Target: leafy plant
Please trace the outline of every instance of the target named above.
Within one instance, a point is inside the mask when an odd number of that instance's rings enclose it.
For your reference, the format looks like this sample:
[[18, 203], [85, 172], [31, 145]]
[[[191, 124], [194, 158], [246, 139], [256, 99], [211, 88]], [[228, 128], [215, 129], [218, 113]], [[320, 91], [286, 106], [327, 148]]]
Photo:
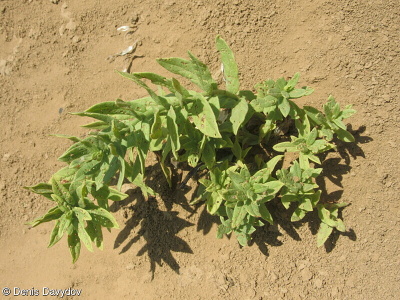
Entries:
[[[93, 118], [97, 121], [83, 126], [92, 130], [87, 138], [82, 139], [71, 136], [61, 136], [69, 139], [75, 143], [58, 159], [68, 165], [53, 175], [48, 183], [40, 183], [27, 189], [54, 201], [56, 205], [42, 217], [31, 222], [32, 227], [55, 219], [55, 226], [51, 234], [49, 247], [58, 242], [64, 234], [68, 234], [68, 244], [74, 262], [78, 259], [82, 242], [91, 252], [93, 242], [99, 249], [103, 247], [102, 227], [117, 228], [117, 222], [109, 211], [108, 200], [117, 201], [125, 199], [127, 195], [119, 191], [125, 179], [139, 187], [145, 196], [157, 194], [145, 184], [146, 172], [145, 159], [150, 151], [159, 153], [159, 163], [168, 183], [172, 187], [172, 170], [169, 165], [170, 159], [189, 164], [194, 170], [205, 169], [206, 176], [200, 179], [199, 196], [191, 203], [204, 202], [210, 214], [220, 216], [221, 223], [218, 228], [218, 237], [234, 232], [241, 245], [246, 246], [257, 226], [262, 226], [266, 222], [273, 224], [273, 216], [265, 204], [275, 199], [279, 200], [286, 209], [295, 208], [290, 221], [296, 222], [303, 219], [308, 212], [317, 210], [321, 223], [317, 238], [318, 247], [323, 245], [335, 227], [338, 231], [346, 231], [343, 221], [338, 218], [338, 209], [347, 204], [325, 203], [320, 199], [321, 191], [314, 179], [321, 174], [322, 169], [314, 167], [321, 164], [319, 154], [335, 148], [334, 135], [347, 143], [355, 140], [342, 121], [356, 112], [348, 105], [343, 110], [331, 95], [322, 112], [310, 106], [299, 107], [295, 102], [298, 98], [309, 95], [314, 91], [308, 87], [297, 87], [300, 75], [296, 73], [291, 79], [267, 80], [256, 85], [254, 91], [240, 90], [238, 68], [231, 50], [224, 40], [218, 36], [215, 41], [222, 61], [225, 89], [221, 89], [212, 77], [208, 67], [189, 51], [189, 60], [178, 58], [157, 59], [159, 64], [172, 73], [186, 78], [199, 88], [201, 92], [187, 89], [175, 78], [168, 78], [152, 73], [118, 73], [147, 90], [149, 96], [131, 101], [116, 100], [97, 104], [75, 115]], [[278, 167], [287, 152], [298, 153], [288, 169]], [[144, 80], [159, 86], [159, 93], [155, 93]], [[286, 133], [292, 134], [289, 141], [286, 137]]]

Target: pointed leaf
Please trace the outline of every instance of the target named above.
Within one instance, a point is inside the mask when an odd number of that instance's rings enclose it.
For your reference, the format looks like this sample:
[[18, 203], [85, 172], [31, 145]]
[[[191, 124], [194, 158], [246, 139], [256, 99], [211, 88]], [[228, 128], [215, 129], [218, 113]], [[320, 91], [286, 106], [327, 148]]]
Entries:
[[60, 240], [62, 236], [59, 236], [58, 234], [60, 226], [60, 220], [57, 220], [57, 221], [52, 231], [50, 236], [50, 240], [48, 246], [48, 248], [52, 247], [54, 245]]
[[245, 205], [244, 206], [243, 202], [240, 202], [238, 203], [237, 203], [233, 211], [232, 224], [232, 228], [235, 228], [241, 225], [244, 219], [247, 214], [247, 211]]
[[315, 141], [318, 135], [318, 132], [316, 128], [313, 128], [313, 129], [309, 134], [307, 138], [306, 143], [309, 146], [311, 146]]
[[319, 217], [323, 223], [324, 223], [330, 226], [331, 227], [335, 227], [337, 226], [337, 222], [331, 218], [331, 212], [327, 209], [325, 208], [321, 205], [319, 205], [318, 208], [318, 213]]
[[355, 142], [355, 139], [353, 135], [349, 132], [340, 128], [341, 129], [336, 130], [335, 132], [340, 140], [344, 141], [345, 142]]
[[191, 59], [192, 63], [199, 82], [200, 82], [200, 86], [207, 94], [211, 94], [217, 87], [216, 83], [212, 77], [210, 72], [207, 66], [196, 57], [189, 51], [188, 50], [188, 54]]
[[291, 142], [281, 142], [283, 143], [279, 143], [273, 146], [273, 148], [275, 151], [282, 152], [288, 151], [289, 152], [297, 152], [299, 151], [296, 145]]
[[207, 202], [207, 208], [210, 214], [213, 215], [217, 212], [223, 201], [224, 200], [220, 193], [216, 192], [213, 192]]
[[290, 109], [290, 104], [288, 100], [284, 96], [278, 105], [278, 107], [280, 110], [283, 116], [286, 117], [289, 115]]
[[146, 78], [144, 79], [149, 79], [153, 84], [166, 87], [167, 88], [172, 92], [176, 91], [175, 90], [173, 87], [171, 80], [170, 80], [163, 76], [156, 74], [148, 72], [136, 72], [134, 73], [133, 73], [136, 77], [141, 79]]
[[306, 213], [307, 212], [299, 208], [297, 208], [292, 215], [291, 220], [293, 222], [299, 221], [303, 219], [305, 217]]
[[331, 234], [333, 230], [333, 228], [322, 222], [321, 222], [319, 230], [317, 236], [317, 246], [319, 247], [323, 245], [327, 240]]
[[178, 160], [178, 156], [177, 152], [180, 148], [181, 147], [179, 137], [178, 127], [176, 121], [176, 114], [172, 106], [171, 106], [167, 114], [167, 127], [170, 140], [171, 140], [172, 152], [176, 160], [177, 158]]
[[283, 205], [286, 209], [288, 209], [290, 205], [290, 203], [299, 201], [299, 197], [296, 195], [290, 194], [286, 194], [282, 196], [281, 201]]
[[109, 192], [108, 199], [112, 200], [113, 201], [121, 201], [127, 198], [130, 195], [121, 192], [115, 189], [111, 188], [109, 188]]
[[191, 55], [192, 61], [186, 60], [181, 58], [177, 58], [157, 59], [157, 62], [163, 67], [172, 73], [177, 74], [184, 77], [188, 79], [208, 93], [217, 86], [216, 85], [212, 78], [210, 73], [207, 67], [202, 63], [196, 59], [193, 55], [188, 54]]
[[221, 224], [218, 226], [217, 233], [217, 237], [218, 239], [222, 239], [225, 234], [229, 234], [232, 230], [231, 227], [223, 224]]
[[75, 207], [72, 209], [79, 221], [84, 224], [84, 220], [92, 220], [92, 218], [88, 211], [80, 207]]
[[86, 230], [90, 237], [93, 242], [95, 242], [96, 246], [100, 249], [103, 250], [103, 237], [102, 230], [100, 225], [89, 221], [87, 224]]
[[239, 128], [245, 119], [249, 108], [249, 106], [245, 98], [241, 97], [239, 101], [232, 110], [230, 120], [233, 126], [233, 132], [236, 136]]
[[119, 226], [113, 215], [105, 209], [98, 207], [98, 208], [87, 210], [87, 212], [91, 215], [93, 222], [98, 223], [105, 227], [110, 228], [119, 228]]
[[259, 210], [262, 218], [268, 222], [272, 225], [274, 224], [273, 218], [266, 206], [263, 204], [262, 203], [259, 207]]
[[78, 224], [78, 236], [79, 238], [84, 244], [89, 251], [93, 252], [92, 241], [90, 236], [86, 230], [84, 224], [83, 225], [80, 221]]
[[[251, 203], [246, 205], [246, 209], [249, 214], [254, 217], [261, 217], [260, 208], [259, 210], [259, 205], [255, 202], [251, 202]], [[261, 205], [263, 205], [262, 203]]]
[[284, 91], [292, 91], [290, 90], [294, 89], [298, 82], [300, 78], [300, 74], [298, 71], [287, 83], [284, 89], [286, 90]]
[[140, 80], [140, 77], [135, 75], [136, 74], [131, 74], [124, 72], [117, 71], [117, 73], [124, 77], [132, 80], [138, 85], [145, 89], [149, 94], [154, 101], [159, 105], [166, 107], [168, 106], [166, 102], [162, 100], [162, 98], [156, 95], [156, 93], [147, 86], [144, 82]]
[[[58, 238], [61, 239], [63, 235], [68, 229], [72, 224], [72, 214], [70, 210], [69, 212], [65, 213], [59, 220], [59, 227], [58, 234]], [[50, 248], [50, 245], [49, 246]]]
[[226, 84], [226, 90], [236, 95], [239, 91], [239, 85], [238, 68], [232, 51], [225, 41], [219, 36], [217, 36], [216, 41], [216, 47], [220, 54], [223, 67], [223, 71]]
[[46, 214], [39, 218], [38, 218], [31, 222], [27, 224], [33, 227], [35, 227], [40, 224], [43, 223], [58, 219], [63, 215], [63, 211], [57, 206], [52, 208], [46, 213]]
[[72, 258], [72, 262], [74, 263], [78, 260], [80, 253], [81, 245], [79, 237], [77, 232], [75, 231], [70, 235], [68, 237], [68, 244], [69, 248]]
[[57, 180], [53, 177], [52, 176], [51, 181], [53, 193], [59, 197], [64, 201], [71, 205], [74, 205], [75, 202], [68, 190]]
[[307, 93], [305, 89], [295, 89], [291, 91], [290, 90], [289, 95], [290, 99], [294, 99], [302, 97], [306, 95], [306, 93]]
[[53, 194], [52, 188], [51, 184], [47, 183], [40, 183], [34, 186], [30, 186], [24, 187], [26, 189], [37, 194], [43, 195], [44, 196], [49, 199], [53, 201], [52, 197], [51, 199], [51, 194]]
[[197, 128], [204, 134], [210, 137], [216, 138], [220, 138], [222, 137], [219, 131], [215, 116], [213, 110], [210, 105], [207, 101], [205, 97], [200, 94], [196, 94], [196, 101], [193, 105], [189, 111], [194, 122]]

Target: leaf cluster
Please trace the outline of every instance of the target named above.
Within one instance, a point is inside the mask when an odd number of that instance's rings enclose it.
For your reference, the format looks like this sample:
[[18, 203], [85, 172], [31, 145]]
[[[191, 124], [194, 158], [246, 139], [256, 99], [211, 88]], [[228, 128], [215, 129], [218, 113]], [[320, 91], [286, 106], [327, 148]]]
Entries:
[[[331, 95], [321, 111], [311, 106], [298, 107], [295, 100], [314, 92], [310, 87], [297, 87], [300, 76], [299, 72], [289, 79], [267, 80], [256, 85], [253, 91], [240, 89], [238, 68], [232, 51], [223, 39], [218, 36], [215, 41], [222, 63], [224, 90], [212, 77], [209, 68], [189, 51], [189, 59], [176, 58], [158, 59], [158, 63], [173, 74], [186, 78], [201, 91], [185, 88], [175, 77], [169, 78], [153, 73], [118, 73], [146, 90], [150, 96], [130, 101], [117, 100], [97, 104], [75, 115], [94, 118], [95, 122], [83, 126], [91, 130], [89, 136], [83, 139], [71, 136], [61, 136], [69, 139], [75, 143], [58, 159], [68, 165], [53, 175], [48, 183], [41, 183], [28, 189], [56, 202], [56, 206], [42, 217], [32, 222], [32, 227], [56, 219], [49, 246], [54, 245], [66, 232], [73, 261], [78, 259], [81, 242], [91, 251], [93, 243], [102, 249], [102, 227], [115, 229], [118, 225], [109, 211], [108, 200], [117, 201], [125, 199], [127, 195], [119, 192], [125, 179], [139, 187], [145, 196], [157, 194], [145, 182], [146, 174], [145, 161], [149, 152], [159, 152], [161, 170], [172, 188], [172, 170], [169, 163], [170, 159], [185, 163], [194, 168], [206, 169], [206, 176], [199, 180], [201, 194], [191, 203], [204, 202], [209, 213], [220, 217], [221, 223], [218, 228], [218, 237], [234, 233], [241, 245], [246, 246], [257, 226], [262, 226], [266, 222], [273, 224], [273, 217], [266, 204], [275, 199], [280, 200], [286, 209], [295, 206], [291, 221], [299, 221], [309, 212], [317, 210], [322, 223], [318, 235], [318, 245], [322, 245], [335, 228], [341, 231], [345, 230], [342, 220], [338, 218], [338, 210], [344, 204], [325, 204], [320, 200], [321, 192], [314, 179], [321, 174], [319, 154], [336, 148], [333, 142], [334, 135], [347, 143], [355, 140], [342, 121], [356, 112], [348, 105], [343, 111]], [[299, 154], [288, 169], [278, 168], [286, 151]], [[292, 124], [290, 141], [275, 142], [283, 139], [277, 134], [283, 124]], [[148, 84], [159, 86], [157, 94]]]

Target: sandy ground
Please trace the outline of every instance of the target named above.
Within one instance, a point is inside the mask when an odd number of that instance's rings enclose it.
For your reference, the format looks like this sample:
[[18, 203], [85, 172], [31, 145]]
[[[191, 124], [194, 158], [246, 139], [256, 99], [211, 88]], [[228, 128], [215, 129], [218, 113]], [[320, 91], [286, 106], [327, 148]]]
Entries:
[[[360, 0], [202, 1], [117, 1], [1, 0], [0, 5], [0, 234], [0, 288], [38, 290], [43, 299], [43, 288], [81, 290], [81, 299], [385, 299], [400, 299], [400, 257], [399, 156], [398, 152], [400, 115], [398, 102], [400, 62], [399, 52], [400, 10], [398, 1]], [[122, 57], [106, 59], [139, 41], [130, 71], [163, 72], [154, 60], [159, 57], [184, 56], [189, 49], [212, 67], [213, 73], [220, 69], [213, 39], [220, 33], [235, 52], [241, 73], [242, 88], [251, 89], [254, 84], [268, 78], [289, 77], [299, 70], [302, 74], [301, 84], [312, 86], [317, 91], [304, 101], [320, 108], [330, 93], [343, 105], [353, 104], [358, 113], [349, 120], [356, 139], [355, 145], [340, 145], [338, 153], [330, 153], [323, 164], [327, 197], [352, 204], [342, 212], [349, 231], [332, 237], [326, 247], [317, 248], [312, 217], [294, 227], [283, 223], [259, 229], [251, 246], [240, 249], [235, 239], [216, 240], [216, 220], [205, 213], [202, 207], [188, 207], [186, 198], [191, 196], [169, 191], [157, 166], [152, 167], [162, 198], [146, 203], [134, 189], [129, 200], [113, 208], [122, 228], [106, 234], [104, 251], [89, 252], [84, 248], [78, 262], [72, 266], [65, 239], [51, 249], [46, 248], [53, 224], [46, 224], [30, 230], [24, 223], [44, 213], [51, 205], [50, 201], [32, 194], [22, 188], [48, 179], [62, 164], [55, 159], [70, 145], [68, 141], [49, 136], [54, 133], [85, 135], [85, 130], [79, 127], [89, 120], [67, 114], [83, 110], [96, 103], [121, 98], [129, 101], [146, 93], [114, 72], [126, 68], [129, 63]], [[115, 30], [124, 24], [134, 27], [132, 34], [126, 35]], [[154, 165], [154, 159], [148, 159], [149, 166]], [[28, 298], [10, 296], [1, 299]], [[63, 296], [68, 299], [79, 297]]]

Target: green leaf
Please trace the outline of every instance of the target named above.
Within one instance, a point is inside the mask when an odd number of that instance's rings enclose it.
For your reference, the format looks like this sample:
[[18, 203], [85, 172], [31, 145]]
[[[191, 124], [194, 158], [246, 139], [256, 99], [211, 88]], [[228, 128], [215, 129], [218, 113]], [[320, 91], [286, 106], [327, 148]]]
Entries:
[[236, 136], [239, 128], [245, 119], [249, 108], [248, 106], [249, 106], [245, 98], [241, 97], [239, 101], [232, 110], [230, 120], [233, 126], [233, 132]]
[[74, 205], [75, 203], [75, 202], [68, 190], [57, 180], [53, 177], [52, 176], [51, 181], [53, 193], [59, 197], [64, 201], [71, 205]]
[[185, 89], [179, 82], [179, 81], [174, 78], [172, 78], [172, 83], [173, 87], [175, 90], [175, 94], [179, 100], [180, 98], [181, 102], [184, 98], [190, 98], [191, 96], [191, 95], [188, 90]]
[[141, 190], [146, 200], [148, 198], [148, 194], [153, 195], [151, 196], [155, 196], [157, 195], [150, 187], [146, 185], [143, 178], [143, 174], [139, 173], [138, 175], [132, 183], [133, 183], [138, 186]]
[[321, 205], [320, 205], [316, 208], [318, 208], [318, 212], [319, 218], [320, 218], [322, 222], [330, 226], [331, 227], [336, 227], [337, 225], [337, 224], [336, 220], [333, 220], [331, 216], [331, 212], [329, 210], [325, 208]]
[[245, 205], [247, 211], [251, 216], [256, 217], [261, 217], [261, 214], [259, 209], [259, 205], [255, 202], [250, 202], [250, 203]]
[[66, 162], [68, 163], [80, 157], [89, 153], [89, 149], [80, 143], [75, 143], [77, 144], [73, 144], [63, 155], [58, 158], [59, 161]]
[[202, 152], [202, 159], [206, 165], [208, 169], [210, 169], [214, 166], [215, 162], [216, 155], [215, 152], [215, 148], [212, 142], [209, 141], [205, 143], [204, 148]]
[[191, 59], [196, 74], [199, 82], [200, 82], [200, 86], [207, 94], [211, 94], [216, 88], [217, 90], [217, 84], [212, 77], [208, 67], [189, 51], [188, 50], [188, 54]]
[[340, 231], [341, 232], [345, 232], [346, 230], [345, 226], [342, 220], [340, 219], [336, 219], [337, 224], [336, 229]]
[[119, 228], [119, 226], [113, 215], [109, 212], [103, 208], [99, 207], [96, 208], [87, 210], [87, 212], [91, 215], [93, 222], [98, 223], [105, 227], [110, 228]]
[[291, 91], [290, 90], [289, 95], [290, 99], [294, 99], [302, 97], [306, 95], [306, 93], [307, 93], [305, 89], [295, 89]]
[[341, 114], [341, 118], [344, 119], [351, 117], [352, 115], [356, 113], [356, 110], [352, 109], [352, 105], [347, 105], [344, 110], [343, 110]]
[[136, 78], [144, 79], [142, 78], [148, 79], [154, 84], [168, 88], [171, 92], [174, 92], [175, 90], [172, 84], [171, 80], [170, 80], [163, 76], [157, 74], [146, 72], [137, 72], [132, 74], [136, 76]]
[[84, 220], [92, 220], [92, 218], [88, 211], [80, 207], [75, 207], [72, 209], [79, 221], [80, 223], [81, 221], [84, 225]]
[[208, 201], [207, 202], [207, 208], [210, 214], [213, 215], [217, 212], [222, 203], [224, 199], [220, 193], [216, 192], [212, 192]]
[[108, 199], [109, 199], [113, 201], [121, 201], [127, 198], [130, 195], [128, 195], [117, 190], [112, 188], [109, 188], [109, 192]]
[[93, 113], [97, 114], [106, 115], [122, 114], [123, 115], [128, 114], [132, 114], [129, 109], [125, 108], [127, 107], [122, 107], [116, 104], [118, 103], [114, 101], [108, 101], [104, 102], [98, 103], [84, 111], [88, 113]]
[[305, 217], [306, 213], [306, 211], [300, 208], [297, 208], [292, 215], [291, 220], [293, 222], [299, 221], [303, 219]]
[[80, 139], [74, 136], [67, 135], [61, 134], [51, 134], [51, 136], [59, 137], [62, 138], [66, 138], [74, 142], [79, 142], [80, 140]]
[[283, 205], [286, 209], [288, 209], [290, 205], [290, 203], [299, 201], [299, 199], [298, 195], [290, 194], [286, 194], [282, 196], [281, 201]]
[[323, 245], [327, 240], [331, 234], [333, 230], [333, 228], [326, 224], [322, 222], [321, 222], [319, 230], [317, 236], [317, 246], [319, 247]]
[[277, 155], [275, 156], [266, 163], [266, 167], [270, 170], [270, 175], [272, 172], [275, 168], [277, 164], [284, 156], [285, 155]]
[[244, 202], [241, 202], [237, 203], [233, 211], [232, 224], [231, 223], [232, 228], [235, 228], [241, 225], [243, 221], [247, 214], [247, 211], [245, 205], [242, 203]]
[[78, 236], [80, 239], [84, 244], [89, 251], [93, 252], [92, 241], [90, 236], [86, 230], [84, 224], [83, 225], [80, 221], [78, 224]]
[[234, 184], [236, 188], [241, 188], [241, 184], [246, 180], [246, 178], [240, 174], [231, 170], [228, 170], [228, 174], [233, 184]]
[[249, 234], [247, 234], [244, 232], [239, 232], [235, 231], [236, 235], [236, 237], [240, 245], [244, 247], [248, 245], [248, 241], [251, 239]]
[[220, 138], [222, 137], [219, 131], [215, 116], [213, 110], [210, 105], [207, 101], [205, 97], [200, 94], [195, 95], [196, 100], [192, 107], [188, 110], [191, 115], [191, 117], [196, 126], [201, 132], [207, 136], [214, 138]]
[[320, 125], [326, 123], [326, 119], [324, 115], [317, 109], [313, 107], [308, 106], [304, 106], [303, 108], [307, 115], [315, 124]]
[[67, 166], [68, 167], [65, 167], [56, 172], [53, 176], [57, 181], [63, 182], [65, 182], [63, 183], [72, 181], [77, 171], [77, 169], [75, 168], [71, 168]]
[[340, 128], [339, 129], [335, 131], [339, 139], [345, 142], [355, 142], [355, 139], [353, 135], [349, 132]]
[[233, 229], [229, 226], [222, 224], [221, 223], [218, 227], [217, 232], [217, 238], [222, 239], [225, 234], [229, 234], [232, 230]]
[[313, 211], [313, 206], [311, 200], [307, 198], [304, 198], [302, 202], [298, 207], [303, 210], [308, 211]]
[[264, 183], [254, 183], [253, 185], [255, 193], [261, 193], [267, 191], [269, 195], [273, 195], [279, 192], [279, 191], [282, 187], [284, 184], [280, 181], [274, 180], [276, 181], [272, 181]]
[[51, 208], [44, 216], [40, 217], [29, 223], [26, 224], [34, 227], [38, 226], [40, 224], [48, 222], [59, 219], [63, 214], [63, 212], [58, 206], [54, 206], [56, 207]]
[[309, 146], [311, 146], [315, 141], [318, 135], [318, 132], [316, 128], [313, 128], [313, 129], [309, 134], [306, 140], [306, 144]]
[[299, 151], [296, 145], [291, 142], [281, 142], [283, 143], [279, 143], [273, 146], [273, 148], [275, 151], [282, 152], [288, 151], [289, 152], [297, 152]]
[[178, 160], [178, 156], [177, 152], [180, 148], [181, 147], [179, 137], [178, 127], [176, 123], [176, 115], [174, 110], [172, 106], [171, 106], [167, 114], [167, 127], [169, 135], [170, 141], [171, 139], [172, 152], [176, 160], [177, 158]]
[[289, 80], [284, 88], [285, 91], [292, 91], [290, 90], [294, 89], [298, 82], [300, 78], [300, 73], [298, 72]]
[[59, 236], [58, 234], [60, 226], [60, 220], [57, 220], [57, 221], [52, 231], [50, 236], [50, 240], [48, 246], [48, 248], [52, 247], [54, 245], [60, 240], [62, 236]]
[[132, 80], [138, 85], [145, 89], [149, 94], [151, 97], [157, 104], [167, 108], [167, 106], [168, 106], [166, 102], [162, 100], [162, 98], [156, 95], [156, 93], [147, 86], [144, 82], [140, 80], [140, 77], [134, 74], [131, 74], [124, 72], [117, 71], [117, 73], [124, 77]]
[[[72, 227], [72, 214], [69, 210], [69, 212], [64, 214], [63, 215], [59, 220], [59, 229], [57, 235], [58, 233], [58, 239], [61, 239], [63, 235], [68, 229], [71, 225]], [[49, 244], [49, 247], [55, 244], [54, 242], [53, 244]]]
[[50, 197], [53, 192], [51, 184], [47, 183], [40, 183], [34, 186], [30, 186], [24, 187], [26, 189], [37, 194], [43, 195], [44, 196], [49, 199], [53, 201], [54, 200]]
[[209, 94], [213, 90], [216, 88], [216, 83], [212, 78], [210, 72], [205, 64], [201, 62], [196, 58], [189, 52], [189, 56], [191, 57], [191, 61], [180, 58], [175, 58], [157, 59], [157, 62], [163, 67], [172, 73], [177, 74], [184, 77], [188, 79], [198, 86], [203, 90]]
[[286, 117], [289, 115], [290, 109], [290, 104], [288, 100], [285, 97], [279, 102], [278, 107], [280, 110], [283, 116]]
[[101, 226], [88, 220], [86, 230], [90, 237], [93, 242], [95, 242], [96, 246], [100, 249], [103, 250], [103, 236]]
[[250, 179], [250, 181], [252, 184], [257, 183], [263, 183], [267, 181], [270, 176], [271, 172], [269, 168], [263, 168], [256, 172]]
[[238, 68], [232, 51], [225, 41], [219, 36], [217, 36], [216, 41], [216, 47], [220, 54], [223, 67], [224, 79], [225, 77], [227, 91], [232, 92], [230, 93], [237, 94], [239, 91], [239, 85]]
[[68, 244], [69, 248], [72, 258], [72, 262], [74, 263], [78, 260], [80, 253], [81, 246], [80, 239], [77, 232], [75, 231], [70, 235], [68, 237]]
[[259, 210], [262, 218], [268, 222], [269, 222], [272, 226], [274, 222], [272, 216], [267, 208], [264, 204], [262, 204], [259, 206]]
[[321, 194], [321, 190], [319, 190], [317, 191], [311, 195], [307, 196], [310, 199], [313, 206], [314, 207], [316, 207], [320, 199]]

